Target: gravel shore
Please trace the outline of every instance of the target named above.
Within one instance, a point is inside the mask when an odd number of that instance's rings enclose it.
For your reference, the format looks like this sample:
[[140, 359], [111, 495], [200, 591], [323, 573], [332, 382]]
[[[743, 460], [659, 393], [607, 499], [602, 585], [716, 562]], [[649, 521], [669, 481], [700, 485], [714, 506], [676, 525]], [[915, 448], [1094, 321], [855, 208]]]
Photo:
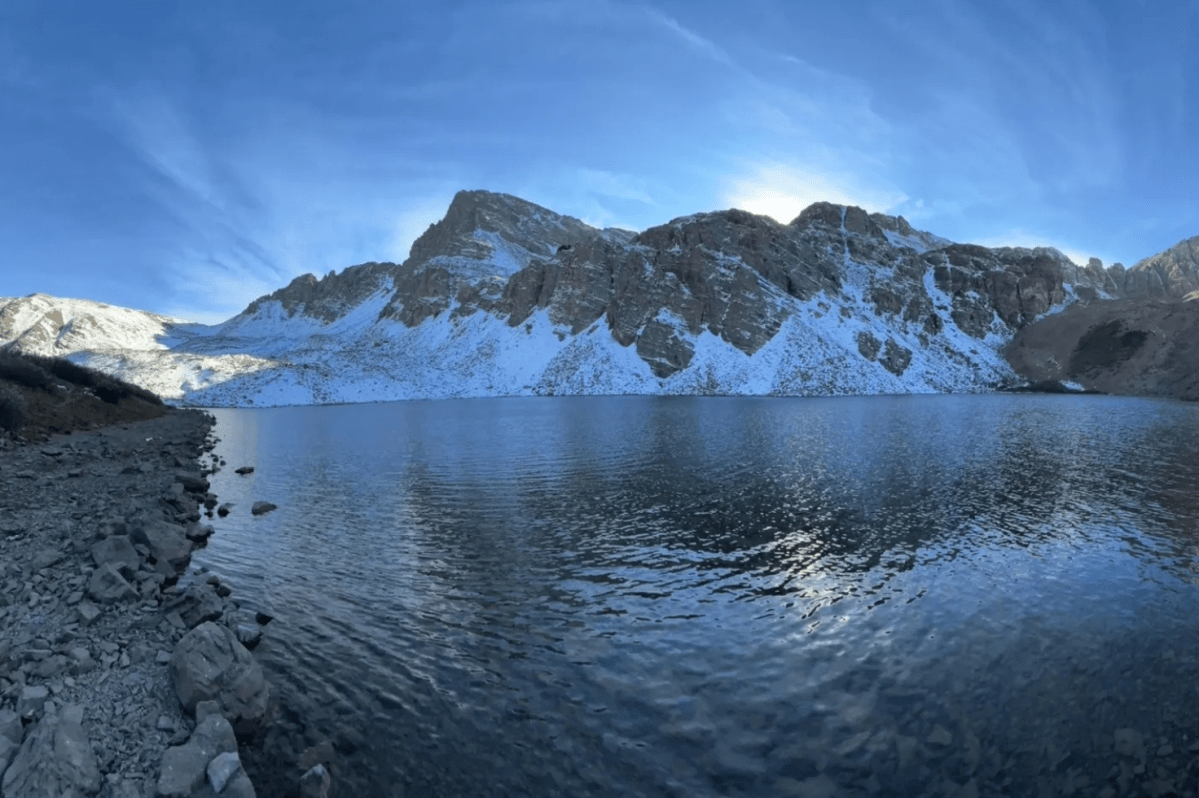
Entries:
[[[201, 457], [212, 448], [212, 417], [199, 411], [171, 410], [157, 418], [51, 437], [40, 444], [0, 434], [0, 797], [89, 796], [136, 798], [159, 796], [254, 796], [255, 792], [239, 761], [238, 747], [267, 721], [270, 690], [249, 650], [259, 641], [270, 614], [241, 608], [235, 593], [215, 578], [184, 578], [191, 550], [203, 544], [212, 529], [199, 521], [217, 505], [205, 478], [220, 464], [201, 465]], [[328, 795], [329, 775], [318, 763], [296, 788], [304, 797]]]

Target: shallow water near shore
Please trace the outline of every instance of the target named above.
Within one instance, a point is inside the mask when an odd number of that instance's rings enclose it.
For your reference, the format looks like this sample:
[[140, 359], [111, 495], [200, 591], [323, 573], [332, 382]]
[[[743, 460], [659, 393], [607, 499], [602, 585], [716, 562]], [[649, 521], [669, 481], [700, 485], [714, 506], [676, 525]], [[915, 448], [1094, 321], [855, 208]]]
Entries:
[[[336, 796], [641, 795], [645, 796], [1094, 794], [1156, 788], [1195, 791], [1199, 716], [1192, 712], [1199, 683], [1199, 406], [1103, 396], [995, 395], [813, 399], [656, 397], [531, 398], [213, 411], [226, 468], [212, 477], [212, 491], [236, 506], [192, 563], [220, 574], [251, 604], [266, 596], [279, 613], [258, 653], [296, 735], [333, 741]], [[277, 755], [254, 776], [261, 795], [298, 774]], [[254, 500], [274, 501], [279, 510], [252, 518]]]

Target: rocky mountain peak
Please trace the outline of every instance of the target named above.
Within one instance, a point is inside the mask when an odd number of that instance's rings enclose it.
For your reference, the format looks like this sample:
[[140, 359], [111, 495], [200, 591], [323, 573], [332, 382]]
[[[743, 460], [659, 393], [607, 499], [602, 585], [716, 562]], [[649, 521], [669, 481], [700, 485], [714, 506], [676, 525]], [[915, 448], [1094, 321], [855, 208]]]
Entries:
[[482, 261], [491, 261], [495, 267], [492, 271], [506, 276], [527, 264], [530, 256], [552, 256], [558, 247], [598, 235], [600, 231], [572, 217], [559, 214], [512, 195], [479, 190], [457, 192], [443, 219], [432, 225], [413, 243], [406, 265], [416, 268], [428, 264], [446, 265], [472, 273]]
[[886, 242], [886, 237], [878, 223], [863, 209], [857, 206], [848, 206], [825, 202], [816, 202], [804, 209], [788, 226], [799, 229], [819, 224], [832, 229], [842, 229], [848, 232]]
[[398, 268], [394, 263], [371, 262], [344, 269], [341, 273], [330, 271], [323, 279], [308, 273], [295, 278], [286, 286], [268, 295], [254, 300], [241, 315], [248, 316], [255, 314], [268, 302], [278, 302], [290, 318], [299, 312], [325, 323], [332, 322], [376, 292], [392, 285]]
[[828, 230], [840, 230], [879, 242], [884, 242], [893, 246], [911, 248], [920, 253], [948, 245], [953, 242], [924, 231], [917, 230], [902, 216], [892, 216], [881, 213], [869, 213], [858, 206], [849, 206], [826, 202], [816, 202], [806, 208], [790, 223], [790, 227], [802, 229], [818, 225]]
[[1182, 241], [1170, 248], [1138, 262], [1123, 275], [1122, 293], [1126, 296], [1181, 299], [1199, 289], [1199, 235]]

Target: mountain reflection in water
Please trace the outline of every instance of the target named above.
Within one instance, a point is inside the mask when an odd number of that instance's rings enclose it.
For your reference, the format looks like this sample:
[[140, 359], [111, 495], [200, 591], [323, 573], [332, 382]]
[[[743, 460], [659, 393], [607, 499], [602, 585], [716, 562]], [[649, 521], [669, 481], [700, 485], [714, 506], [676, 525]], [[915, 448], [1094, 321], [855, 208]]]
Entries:
[[[335, 794], [369, 796], [725, 796], [1086, 794], [1196, 790], [1196, 661], [1199, 408], [1177, 403], [1109, 397], [1002, 395], [806, 399], [657, 397], [526, 398], [215, 411], [226, 469], [211, 479], [220, 499], [237, 505], [193, 563], [220, 573], [249, 604], [267, 598], [279, 612], [257, 653], [279, 698], [280, 715], [246, 760], [267, 797], [295, 784], [294, 757], [323, 738], [333, 742]], [[260, 498], [280, 505], [268, 516], [251, 517], [247, 508]], [[256, 473], [240, 478], [231, 469], [249, 463]]]

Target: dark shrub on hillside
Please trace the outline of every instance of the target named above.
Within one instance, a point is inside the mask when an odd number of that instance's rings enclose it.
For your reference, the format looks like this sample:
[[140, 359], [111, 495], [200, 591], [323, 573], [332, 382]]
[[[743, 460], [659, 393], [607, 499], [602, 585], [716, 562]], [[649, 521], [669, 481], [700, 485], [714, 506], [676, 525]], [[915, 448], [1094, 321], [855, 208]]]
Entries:
[[26, 356], [29, 360], [60, 379], [84, 387], [95, 387], [107, 378], [103, 373], [62, 358], [54, 357]]
[[94, 387], [93, 391], [98, 398], [110, 404], [118, 404], [120, 400], [130, 398], [137, 398], [151, 404], [162, 405], [162, 400], [156, 394], [141, 387], [114, 378], [106, 377], [102, 382]]
[[23, 426], [25, 422], [27, 406], [24, 397], [15, 389], [8, 385], [0, 384], [0, 428], [14, 431]]
[[13, 352], [9, 351], [0, 353], [0, 379], [7, 380], [32, 388], [49, 389], [55, 381], [51, 373], [35, 363]]
[[118, 404], [119, 400], [129, 395], [113, 383], [106, 383], [95, 386], [94, 391], [95, 395], [106, 403], [113, 404]]
[[117, 384], [129, 395], [155, 405], [163, 405], [163, 401], [158, 395], [143, 387], [117, 380]]
[[59, 357], [27, 356], [25, 358], [58, 378], [81, 386], [91, 388], [96, 395], [104, 401], [111, 404], [117, 404], [121, 399], [135, 397], [152, 404], [161, 405], [162, 401], [157, 395], [141, 387], [118, 379], [98, 370]]

